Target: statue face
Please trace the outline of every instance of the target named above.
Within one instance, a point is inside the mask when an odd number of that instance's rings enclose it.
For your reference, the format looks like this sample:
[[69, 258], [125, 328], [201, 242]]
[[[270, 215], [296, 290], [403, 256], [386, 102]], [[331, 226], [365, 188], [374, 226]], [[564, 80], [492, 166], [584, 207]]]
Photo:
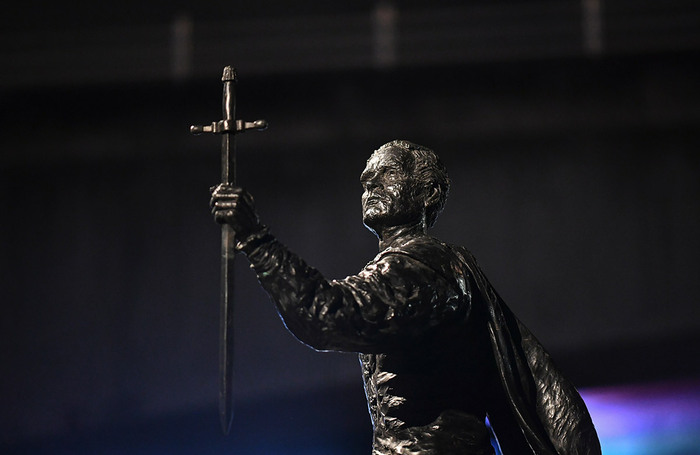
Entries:
[[384, 227], [398, 226], [420, 221], [423, 216], [423, 205], [418, 196], [419, 185], [412, 176], [405, 171], [404, 158], [406, 151], [394, 148], [387, 148], [376, 151], [369, 160], [365, 169], [361, 175], [360, 180], [364, 190], [362, 197], [363, 221], [368, 228], [376, 233]]

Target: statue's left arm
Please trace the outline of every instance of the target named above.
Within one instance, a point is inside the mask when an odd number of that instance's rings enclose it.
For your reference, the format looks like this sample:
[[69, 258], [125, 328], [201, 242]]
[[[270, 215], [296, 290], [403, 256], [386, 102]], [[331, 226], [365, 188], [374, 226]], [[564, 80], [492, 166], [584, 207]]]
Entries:
[[440, 326], [465, 317], [470, 305], [469, 294], [435, 270], [414, 257], [397, 251], [388, 251], [380, 255], [359, 273], [341, 280], [328, 280], [274, 238], [259, 221], [250, 194], [241, 189], [227, 185], [220, 185], [213, 190], [211, 204], [215, 220], [232, 226], [239, 240], [237, 249], [247, 255], [262, 285], [271, 297], [289, 330], [304, 343], [318, 350], [334, 350], [372, 353], [406, 349], [421, 341]]

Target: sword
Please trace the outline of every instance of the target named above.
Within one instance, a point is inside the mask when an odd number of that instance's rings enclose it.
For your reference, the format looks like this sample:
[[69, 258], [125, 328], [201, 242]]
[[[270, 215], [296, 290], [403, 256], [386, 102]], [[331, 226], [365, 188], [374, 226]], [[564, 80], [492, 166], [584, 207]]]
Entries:
[[[221, 230], [221, 278], [219, 344], [219, 413], [222, 430], [225, 435], [229, 433], [233, 416], [233, 320], [234, 269], [235, 249], [235, 234], [231, 226], [222, 223]], [[251, 129], [260, 130], [267, 128], [267, 123], [264, 119], [253, 122], [245, 122], [241, 120], [235, 120], [236, 112], [236, 94], [237, 74], [235, 68], [226, 65], [222, 74], [223, 90], [222, 108], [223, 119], [204, 126], [194, 125], [190, 127], [190, 132], [194, 134], [208, 133], [221, 134], [222, 138], [221, 147], [221, 183], [236, 185], [236, 160], [235, 135]]]

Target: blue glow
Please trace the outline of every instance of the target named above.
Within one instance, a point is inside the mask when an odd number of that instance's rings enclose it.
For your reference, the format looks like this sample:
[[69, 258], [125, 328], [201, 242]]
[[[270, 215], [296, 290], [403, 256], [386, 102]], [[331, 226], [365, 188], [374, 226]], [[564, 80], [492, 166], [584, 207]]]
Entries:
[[581, 393], [588, 407], [599, 435], [604, 455], [700, 455], [700, 381], [634, 385], [582, 390]]

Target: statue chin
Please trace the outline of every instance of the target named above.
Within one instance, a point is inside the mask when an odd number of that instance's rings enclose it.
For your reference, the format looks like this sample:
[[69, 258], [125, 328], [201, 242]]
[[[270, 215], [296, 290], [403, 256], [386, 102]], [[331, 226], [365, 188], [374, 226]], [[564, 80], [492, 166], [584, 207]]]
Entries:
[[367, 229], [371, 231], [376, 236], [381, 239], [380, 234], [383, 230], [385, 228], [393, 225], [393, 220], [380, 210], [376, 210], [368, 209], [363, 215], [363, 223]]
[[379, 208], [374, 206], [370, 206], [363, 209], [363, 223], [369, 227], [376, 226], [378, 222], [382, 217], [382, 210]]

